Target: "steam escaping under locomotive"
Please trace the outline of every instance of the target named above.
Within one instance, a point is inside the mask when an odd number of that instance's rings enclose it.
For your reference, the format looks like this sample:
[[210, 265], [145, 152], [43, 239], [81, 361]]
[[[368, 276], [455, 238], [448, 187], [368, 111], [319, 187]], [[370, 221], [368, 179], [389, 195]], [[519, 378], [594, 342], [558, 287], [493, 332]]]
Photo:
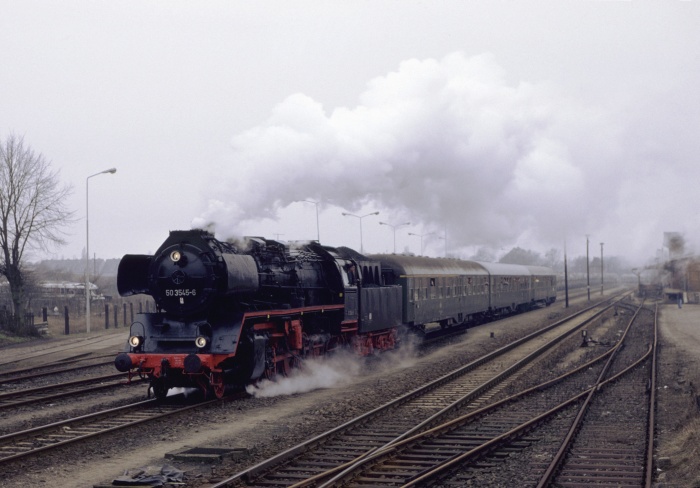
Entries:
[[424, 333], [428, 324], [438, 324], [440, 328], [463, 327], [556, 301], [556, 276], [550, 268], [396, 255], [363, 255], [345, 247], [335, 248], [309, 242], [297, 245], [252, 236], [240, 242], [223, 242], [204, 230], [173, 231], [154, 255], [124, 255], [118, 268], [118, 289], [121, 296], [148, 294], [155, 300], [157, 312], [137, 314], [124, 352], [115, 357], [115, 368], [130, 375], [147, 376], [156, 396], [162, 398], [171, 387], [197, 387], [220, 398], [230, 389], [239, 388], [263, 378], [285, 375], [307, 358], [318, 357], [340, 348], [352, 348], [360, 357], [396, 348], [404, 332]]

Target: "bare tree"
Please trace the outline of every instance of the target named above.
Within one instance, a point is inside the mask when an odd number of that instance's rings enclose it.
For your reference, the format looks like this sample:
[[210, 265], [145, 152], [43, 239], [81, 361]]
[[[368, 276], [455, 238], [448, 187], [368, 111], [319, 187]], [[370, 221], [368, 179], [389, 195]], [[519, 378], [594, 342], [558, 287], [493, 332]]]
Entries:
[[23, 259], [27, 250], [40, 249], [46, 250], [51, 246], [65, 244], [62, 238], [64, 226], [72, 222], [73, 212], [66, 210], [65, 201], [73, 189], [68, 185], [60, 185], [58, 172], [50, 170], [50, 165], [41, 154], [37, 154], [30, 148], [25, 145], [22, 137], [10, 135], [4, 141], [0, 141], [0, 252], [0, 275], [4, 275], [9, 283], [13, 314], [21, 313], [26, 283], [26, 274], [23, 268]]

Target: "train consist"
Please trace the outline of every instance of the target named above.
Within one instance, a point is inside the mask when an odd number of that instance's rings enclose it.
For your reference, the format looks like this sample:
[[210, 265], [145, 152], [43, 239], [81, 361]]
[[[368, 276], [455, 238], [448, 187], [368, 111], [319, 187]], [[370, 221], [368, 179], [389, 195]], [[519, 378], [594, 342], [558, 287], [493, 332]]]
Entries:
[[364, 356], [397, 347], [402, 333], [412, 330], [422, 333], [428, 324], [445, 328], [466, 326], [554, 302], [556, 295], [556, 276], [550, 268], [395, 255], [362, 255], [348, 248], [331, 248], [315, 242], [293, 245], [257, 237], [247, 238], [241, 243], [222, 242], [204, 230], [173, 231], [154, 255], [125, 255], [118, 269], [118, 288], [121, 296], [148, 294], [154, 298], [158, 312], [138, 314], [131, 328], [126, 350], [114, 359], [117, 370], [148, 377], [156, 397], [164, 397], [170, 388], [196, 386], [221, 398], [227, 389], [240, 387], [264, 377], [286, 374], [305, 359], [319, 356], [345, 346]]

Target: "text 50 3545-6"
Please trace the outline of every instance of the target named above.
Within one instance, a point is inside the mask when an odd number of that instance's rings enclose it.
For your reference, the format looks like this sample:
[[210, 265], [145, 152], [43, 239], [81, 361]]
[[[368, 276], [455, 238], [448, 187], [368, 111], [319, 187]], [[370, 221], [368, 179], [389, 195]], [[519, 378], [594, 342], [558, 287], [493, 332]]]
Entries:
[[195, 296], [196, 294], [196, 289], [166, 289], [164, 294], [168, 297], [176, 297], [191, 296]]

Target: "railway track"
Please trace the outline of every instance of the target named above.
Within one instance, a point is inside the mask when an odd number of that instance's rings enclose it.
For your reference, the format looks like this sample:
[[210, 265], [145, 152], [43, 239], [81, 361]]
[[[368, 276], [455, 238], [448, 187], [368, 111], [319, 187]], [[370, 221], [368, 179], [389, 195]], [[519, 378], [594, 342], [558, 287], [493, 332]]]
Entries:
[[[96, 356], [91, 356], [91, 353], [85, 353], [80, 356], [88, 356], [62, 361], [54, 362], [41, 366], [26, 368], [22, 368], [0, 372], [0, 385], [15, 383], [64, 373], [70, 373], [86, 369], [98, 367], [113, 364], [116, 353]], [[69, 366], [68, 365], [88, 362], [88, 364]], [[111, 358], [108, 360], [101, 360], [106, 358]]]
[[114, 373], [105, 375], [51, 385], [25, 389], [20, 389], [10, 392], [0, 394], [0, 410], [15, 407], [41, 403], [66, 397], [90, 393], [107, 389], [122, 387], [127, 387], [132, 384], [136, 384], [144, 381], [138, 378], [127, 383], [127, 377], [125, 373]]
[[[656, 368], [658, 333], [657, 321], [659, 309], [654, 309], [652, 337], [644, 337], [649, 340], [649, 360], [644, 368], [637, 368], [627, 377], [613, 387], [592, 390], [580, 410], [568, 433], [537, 486], [544, 487], [553, 483], [557, 486], [570, 487], [595, 484], [621, 487], [628, 486], [639, 486], [652, 487], [652, 478], [655, 416]], [[614, 368], [624, 364], [624, 357], [620, 357], [615, 364], [610, 364], [610, 376], [615, 374]], [[619, 356], [630, 355], [630, 351], [621, 351]], [[646, 402], [633, 400], [646, 398]]]
[[489, 402], [503, 387], [502, 381], [517, 372], [531, 361], [545, 353], [555, 344], [568, 338], [579, 329], [599, 316], [614, 305], [610, 303], [601, 309], [597, 306], [592, 307], [528, 336], [463, 367], [448, 375], [331, 431], [308, 441], [213, 486], [218, 487], [231, 486], [244, 482], [258, 486], [302, 486], [319, 484], [362, 459], [373, 457], [373, 452], [380, 452], [392, 445], [433, 427], [455, 416], [455, 411], [461, 408], [477, 409]]
[[58, 422], [22, 431], [0, 436], [0, 465], [73, 443], [82, 442], [94, 437], [108, 434], [120, 429], [123, 429], [210, 405], [222, 401], [217, 399], [191, 404], [183, 405], [179, 403], [184, 395], [170, 397], [167, 403], [152, 399], [139, 402], [132, 404]]
[[[643, 416], [629, 416], [630, 407], [646, 411], [644, 402], [634, 402], [631, 406], [629, 399], [645, 398], [644, 366], [648, 364], [656, 347], [640, 348], [638, 338], [624, 339], [603, 355], [571, 372], [520, 393], [512, 397], [403, 443], [394, 445], [392, 452], [342, 486], [429, 486], [436, 484], [443, 486], [507, 486], [517, 479], [518, 486], [546, 487], [625, 486], [650, 486], [652, 444], [645, 441], [647, 419]], [[536, 441], [536, 447], [525, 453], [527, 469], [521, 463], [510, 469], [506, 461], [514, 452], [527, 450]], [[624, 413], [611, 422], [612, 403], [625, 406]], [[556, 427], [547, 437], [538, 431], [552, 424]], [[624, 401], [609, 402], [609, 397]], [[603, 401], [592, 402], [594, 396]], [[551, 461], [542, 463], [543, 457]], [[648, 477], [645, 485], [645, 469]]]
[[63, 358], [67, 360], [84, 357], [86, 347], [91, 347], [96, 348], [102, 345], [106, 347], [115, 340], [112, 335], [79, 339], [68, 342], [37, 344], [33, 346], [30, 351], [25, 348], [15, 350], [10, 348], [3, 350], [3, 357], [0, 361], [0, 369], [4, 369], [4, 366], [23, 362], [59, 353], [64, 353], [73, 354], [69, 351], [78, 350], [74, 355]]

